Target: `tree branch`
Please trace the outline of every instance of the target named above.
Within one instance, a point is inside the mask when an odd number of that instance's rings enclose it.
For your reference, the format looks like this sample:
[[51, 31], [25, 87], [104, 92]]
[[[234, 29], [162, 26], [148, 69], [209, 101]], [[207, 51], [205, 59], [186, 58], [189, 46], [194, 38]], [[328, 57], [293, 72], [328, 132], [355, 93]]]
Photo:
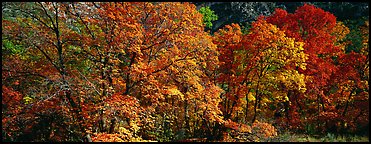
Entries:
[[54, 63], [52, 59], [48, 56], [46, 52], [43, 51], [40, 47], [35, 44], [34, 45], [38, 50], [42, 52], [42, 53], [53, 66], [60, 72], [60, 68], [55, 64]]
[[47, 12], [47, 11], [41, 2], [37, 2], [41, 7], [46, 15], [50, 20], [51, 21], [54, 28], [56, 28], [56, 27], [52, 18]]

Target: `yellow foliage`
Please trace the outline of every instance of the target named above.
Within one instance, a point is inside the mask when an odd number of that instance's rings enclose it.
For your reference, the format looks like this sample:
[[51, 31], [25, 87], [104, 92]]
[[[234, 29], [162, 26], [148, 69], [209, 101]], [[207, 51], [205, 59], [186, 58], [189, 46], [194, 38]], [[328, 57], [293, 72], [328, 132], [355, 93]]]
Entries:
[[249, 92], [248, 95], [248, 101], [250, 102], [251, 101], [255, 101], [256, 99], [252, 93], [253, 92]]
[[277, 132], [276, 128], [272, 125], [268, 123], [263, 122], [255, 121], [252, 126], [252, 129], [253, 133], [254, 133], [260, 137], [268, 138], [277, 136]]
[[347, 27], [341, 22], [337, 22], [335, 27], [333, 27], [332, 32], [333, 35], [336, 36], [336, 41], [338, 41], [343, 40], [350, 31], [348, 27]]
[[180, 92], [177, 87], [172, 87], [168, 89], [168, 94], [171, 95], [175, 95], [180, 96], [178, 97], [182, 100], [184, 100], [184, 96], [183, 93]]

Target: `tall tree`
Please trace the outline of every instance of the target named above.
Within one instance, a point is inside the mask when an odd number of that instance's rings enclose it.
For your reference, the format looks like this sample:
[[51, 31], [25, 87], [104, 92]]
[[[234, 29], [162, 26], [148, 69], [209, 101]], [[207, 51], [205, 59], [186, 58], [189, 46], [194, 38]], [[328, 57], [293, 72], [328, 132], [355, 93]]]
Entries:
[[[3, 70], [12, 73], [3, 77], [19, 74], [27, 69], [30, 73], [51, 81], [52, 89], [46, 92], [46, 86], [41, 85], [38, 94], [46, 95], [49, 105], [38, 106], [37, 113], [42, 109], [49, 112], [51, 107], [56, 107], [60, 104], [67, 101], [68, 105], [62, 105], [62, 114], [80, 127], [74, 132], [86, 135], [91, 134], [93, 140], [111, 140], [117, 138], [127, 141], [134, 141], [139, 140], [143, 137], [150, 137], [151, 132], [158, 133], [159, 126], [163, 131], [162, 136], [158, 136], [156, 140], [173, 140], [175, 132], [185, 128], [188, 133], [187, 137], [194, 136], [196, 132], [201, 133], [209, 132], [206, 136], [212, 136], [216, 124], [224, 122], [218, 107], [220, 90], [213, 82], [211, 76], [218, 60], [215, 46], [212, 42], [211, 37], [205, 32], [201, 14], [195, 9], [194, 4], [184, 3], [141, 3], [36, 3], [30, 6], [20, 2], [18, 10], [28, 17], [19, 17], [14, 20], [3, 20], [3, 28], [8, 29], [2, 33], [5, 48], [10, 53], [17, 52], [17, 47], [23, 48], [30, 46], [19, 56], [7, 55], [6, 59], [15, 59], [23, 65], [15, 65], [10, 62], [3, 63]], [[25, 62], [30, 59], [38, 65], [31, 65]], [[200, 55], [210, 55], [207, 57], [200, 57]], [[33, 59], [27, 57], [38, 56]], [[48, 99], [56, 95], [55, 99]], [[207, 126], [203, 130], [202, 125]]]
[[[308, 77], [306, 81], [307, 89], [306, 94], [299, 96], [302, 100], [298, 101], [295, 105], [301, 107], [309, 113], [302, 111], [309, 120], [317, 121], [317, 130], [325, 127], [329, 128], [328, 124], [337, 122], [330, 122], [327, 120], [335, 120], [339, 118], [339, 113], [333, 111], [334, 101], [338, 101], [334, 98], [330, 98], [331, 93], [338, 91], [336, 82], [330, 78], [344, 72], [342, 79], [346, 80], [354, 79], [344, 75], [353, 75], [354, 72], [350, 71], [345, 71], [342, 69], [350, 69], [342, 66], [339, 62], [343, 61], [345, 50], [347, 43], [343, 41], [345, 37], [349, 32], [349, 29], [340, 22], [336, 22], [336, 17], [332, 14], [312, 5], [305, 4], [304, 6], [300, 7], [293, 13], [288, 13], [284, 10], [280, 9], [276, 9], [275, 13], [271, 16], [265, 17], [268, 22], [276, 25], [280, 28], [284, 30], [288, 37], [294, 38], [297, 40], [305, 43], [304, 48], [304, 52], [309, 55], [309, 59], [307, 61], [307, 69], [303, 70], [299, 68], [300, 72]], [[305, 103], [312, 103], [315, 102], [315, 105], [309, 105], [309, 107], [303, 108]], [[359, 61], [364, 61], [363, 56], [358, 56]], [[305, 119], [301, 123], [305, 125]]]
[[[296, 91], [301, 92], [305, 91], [304, 75], [298, 73], [295, 67], [300, 67], [305, 70], [305, 62], [307, 58], [303, 51], [303, 43], [295, 42], [294, 39], [285, 37], [284, 32], [280, 30], [275, 26], [266, 22], [265, 20], [260, 19], [254, 22], [248, 34], [242, 35], [240, 27], [234, 24], [218, 31], [215, 35], [214, 42], [218, 45], [220, 64], [218, 71], [219, 75], [217, 80], [225, 92], [222, 96], [223, 100], [220, 106], [223, 112], [225, 119], [231, 119], [239, 121], [238, 114], [247, 124], [247, 119], [251, 119], [253, 124], [257, 118], [258, 112], [280, 102], [288, 101], [290, 96], [287, 93], [291, 91]], [[268, 116], [274, 116], [268, 109], [265, 113]]]

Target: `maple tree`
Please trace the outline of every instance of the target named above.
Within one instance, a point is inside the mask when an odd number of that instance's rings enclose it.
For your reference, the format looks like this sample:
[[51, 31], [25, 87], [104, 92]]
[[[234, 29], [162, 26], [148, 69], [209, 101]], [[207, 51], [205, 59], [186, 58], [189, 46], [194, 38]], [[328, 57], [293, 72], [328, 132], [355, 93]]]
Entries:
[[[70, 38], [68, 36], [69, 31], [66, 27], [64, 16], [60, 11], [64, 5], [57, 3], [18, 3], [14, 10], [19, 11], [23, 17], [18, 17], [17, 19], [3, 20], [3, 28], [8, 29], [2, 32], [5, 39], [9, 40], [9, 45], [18, 45], [20, 50], [25, 51], [17, 57], [12, 57], [19, 63], [15, 65], [7, 60], [2, 66], [3, 71], [10, 73], [4, 77], [8, 76], [12, 79], [19, 77], [18, 81], [23, 80], [26, 75], [27, 79], [23, 82], [22, 87], [29, 85], [28, 89], [23, 89], [27, 95], [23, 97], [28, 105], [22, 108], [28, 111], [31, 116], [20, 116], [20, 118], [38, 117], [42, 120], [54, 115], [60, 116], [69, 119], [63, 123], [67, 125], [77, 125], [84, 136], [84, 128], [81, 124], [73, 123], [73, 118], [83, 120], [79, 113], [80, 112], [78, 103], [73, 95], [73, 87], [70, 83], [72, 80], [68, 72], [67, 62], [70, 60], [66, 55], [67, 50], [66, 45]], [[57, 122], [50, 120], [45, 120], [50, 122], [49, 128]], [[66, 114], [65, 111], [69, 111], [72, 113]], [[52, 129], [49, 133], [53, 133]]]
[[[334, 83], [331, 88], [333, 92], [329, 96], [332, 101], [336, 101], [336, 107], [334, 102], [332, 107], [339, 118], [338, 122], [337, 120], [338, 125], [333, 127], [340, 131], [344, 132], [344, 130], [350, 129], [354, 131], [360, 126], [366, 126], [367, 119], [368, 114], [365, 114], [369, 111], [367, 106], [369, 102], [368, 97], [368, 81], [368, 53], [366, 49], [368, 48], [368, 32], [363, 31], [362, 38], [363, 36], [363, 45], [358, 53], [351, 51], [350, 53], [346, 53], [346, 49], [339, 57], [337, 64], [339, 68], [336, 74], [333, 75], [332, 79]], [[368, 25], [367, 20], [364, 25], [360, 27], [361, 31], [367, 29]]]
[[[323, 127], [319, 124], [330, 119], [337, 119], [341, 121], [341, 117], [344, 117], [345, 115], [339, 117], [340, 113], [332, 111], [334, 107], [335, 102], [341, 99], [347, 94], [342, 93], [338, 97], [334, 97], [331, 93], [343, 91], [339, 89], [338, 90], [337, 81], [330, 79], [336, 75], [343, 75], [338, 78], [347, 81], [359, 76], [354, 75], [354, 71], [344, 71], [344, 69], [350, 69], [351, 65], [345, 64], [345, 48], [348, 42], [341, 42], [349, 32], [348, 28], [341, 23], [336, 21], [336, 17], [330, 13], [310, 5], [305, 4], [305, 5], [299, 8], [292, 15], [281, 9], [276, 9], [275, 13], [271, 16], [265, 17], [268, 22], [276, 25], [280, 28], [284, 30], [287, 36], [295, 38], [297, 40], [305, 43], [304, 48], [304, 52], [310, 56], [307, 62], [307, 70], [298, 70], [309, 78], [306, 81], [307, 89], [306, 94], [298, 97], [305, 98], [305, 101], [298, 102], [296, 106], [304, 107], [305, 103], [310, 103], [314, 102], [317, 104], [301, 109], [306, 111], [305, 114], [311, 120], [316, 121], [318, 128]], [[357, 61], [364, 61], [365, 57], [358, 55]], [[352, 78], [348, 77], [351, 75], [356, 76]], [[305, 120], [301, 120], [304, 125]], [[328, 128], [329, 126], [322, 126]]]
[[[148, 134], [145, 130], [155, 131], [156, 127], [150, 125], [161, 124], [178, 117], [177, 125], [165, 127], [164, 129], [178, 130], [184, 127], [191, 132], [190, 125], [197, 125], [221, 122], [217, 106], [220, 89], [211, 83], [206, 73], [213, 69], [217, 60], [215, 56], [204, 58], [197, 55], [216, 54], [215, 47], [207, 33], [203, 31], [202, 15], [196, 11], [194, 5], [177, 3], [35, 3], [36, 7], [43, 10], [45, 17], [37, 17], [32, 12], [23, 11], [35, 19], [25, 19], [32, 27], [22, 27], [22, 25], [12, 25], [12, 21], [4, 21], [7, 25], [2, 26], [9, 28], [8, 36], [21, 28], [23, 28], [22, 32], [35, 32], [34, 36], [24, 39], [44, 46], [30, 45], [32, 47], [36, 47], [34, 52], [46, 60], [39, 64], [52, 71], [44, 75], [55, 75], [53, 80], [60, 80], [63, 84], [74, 88], [67, 89], [66, 96], [71, 107], [69, 117], [73, 116], [79, 120], [75, 121], [81, 128], [80, 132], [93, 133], [109, 133], [117, 133], [117, 128], [135, 135], [139, 134], [144, 137]], [[143, 128], [144, 132], [140, 131], [141, 122], [150, 122], [147, 128]], [[163, 116], [159, 121], [154, 121], [153, 116]], [[197, 115], [191, 115], [188, 111], [194, 110]], [[45, 20], [50, 20], [51, 26], [46, 24]], [[175, 103], [178, 107], [167, 108]], [[124, 121], [128, 124], [129, 128], [124, 127]], [[45, 41], [37, 41], [45, 37]], [[57, 55], [48, 54], [53, 52]]]
[[268, 116], [273, 116], [269, 109], [270, 107], [282, 102], [289, 101], [290, 91], [305, 92], [304, 75], [298, 73], [294, 68], [299, 67], [305, 69], [305, 65], [306, 56], [303, 51], [303, 43], [297, 42], [290, 38], [285, 37], [284, 32], [279, 30], [276, 26], [268, 23], [261, 19], [257, 20], [259, 21], [254, 22], [248, 34], [243, 35], [239, 26], [234, 24], [218, 31], [215, 35], [215, 42], [218, 46], [220, 63], [218, 81], [225, 91], [224, 95], [224, 100], [220, 105], [226, 119], [231, 118], [237, 121], [243, 120], [247, 124], [247, 119], [251, 119], [253, 124], [260, 110], [267, 109], [264, 113]]

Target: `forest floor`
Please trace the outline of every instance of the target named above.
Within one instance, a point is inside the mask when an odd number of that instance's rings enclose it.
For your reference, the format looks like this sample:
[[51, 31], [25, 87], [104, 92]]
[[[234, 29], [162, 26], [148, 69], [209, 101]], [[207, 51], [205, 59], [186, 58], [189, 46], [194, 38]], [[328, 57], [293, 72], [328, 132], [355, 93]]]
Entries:
[[363, 136], [351, 135], [337, 136], [333, 134], [328, 133], [327, 135], [320, 135], [322, 136], [316, 135], [298, 134], [286, 132], [282, 134], [280, 134], [276, 137], [271, 139], [267, 139], [266, 141], [271, 142], [369, 142], [369, 136]]

